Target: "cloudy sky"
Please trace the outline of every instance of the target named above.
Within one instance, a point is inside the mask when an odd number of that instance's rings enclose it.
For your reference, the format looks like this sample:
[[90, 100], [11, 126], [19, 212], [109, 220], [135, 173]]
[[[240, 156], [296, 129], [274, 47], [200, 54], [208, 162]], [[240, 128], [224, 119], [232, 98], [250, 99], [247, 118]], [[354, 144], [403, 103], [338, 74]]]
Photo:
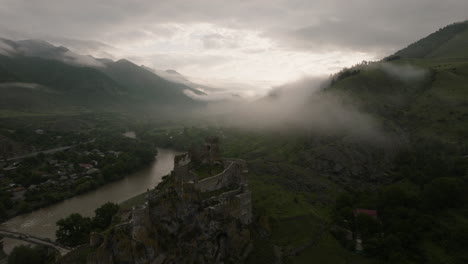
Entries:
[[72, 0], [0, 0], [0, 36], [13, 39], [38, 38], [66, 46], [78, 52], [117, 59], [124, 58], [158, 69], [175, 69], [200, 81], [223, 84], [248, 84], [252, 87], [265, 88], [302, 77], [329, 74], [363, 60], [378, 59], [450, 23], [468, 19], [468, 0], [462, 0], [242, 0]]

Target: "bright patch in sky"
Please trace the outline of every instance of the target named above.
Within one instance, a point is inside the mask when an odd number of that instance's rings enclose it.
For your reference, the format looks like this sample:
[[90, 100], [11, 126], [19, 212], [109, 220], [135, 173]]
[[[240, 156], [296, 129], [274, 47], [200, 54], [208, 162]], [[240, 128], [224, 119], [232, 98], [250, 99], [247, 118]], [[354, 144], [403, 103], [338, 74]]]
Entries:
[[344, 67], [352, 65], [362, 61], [375, 59], [375, 55], [352, 51], [342, 51], [316, 52], [295, 50], [283, 47], [270, 38], [264, 37], [260, 31], [220, 27], [212, 24], [159, 24], [147, 30], [139, 30], [133, 37], [125, 38], [120, 38], [109, 35], [104, 37], [118, 49], [116, 57], [126, 57], [138, 64], [157, 69], [174, 69], [201, 82], [208, 83], [214, 86], [238, 85], [241, 90], [243, 85], [254, 86], [264, 89], [306, 76], [328, 75], [337, 71]]

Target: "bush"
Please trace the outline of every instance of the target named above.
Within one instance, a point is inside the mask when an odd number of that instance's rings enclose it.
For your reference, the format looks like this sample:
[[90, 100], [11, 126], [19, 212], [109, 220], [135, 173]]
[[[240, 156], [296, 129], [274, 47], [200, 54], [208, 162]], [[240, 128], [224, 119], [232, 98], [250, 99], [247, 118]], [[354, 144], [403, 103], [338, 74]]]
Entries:
[[14, 248], [8, 257], [8, 264], [43, 264], [54, 263], [56, 256], [57, 252], [55, 252], [44, 246], [35, 246], [33, 247], [29, 246], [21, 245]]

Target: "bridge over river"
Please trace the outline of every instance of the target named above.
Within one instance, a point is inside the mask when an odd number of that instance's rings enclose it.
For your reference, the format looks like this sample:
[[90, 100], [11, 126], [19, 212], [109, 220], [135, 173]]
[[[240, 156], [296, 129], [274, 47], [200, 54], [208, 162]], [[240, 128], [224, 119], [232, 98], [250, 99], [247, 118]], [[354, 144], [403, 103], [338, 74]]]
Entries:
[[20, 240], [38, 245], [41, 245], [53, 248], [59, 251], [62, 256], [66, 254], [72, 250], [74, 248], [67, 247], [49, 239], [21, 233], [13, 231], [3, 230], [5, 229], [0, 229], [0, 236], [6, 237], [14, 239]]

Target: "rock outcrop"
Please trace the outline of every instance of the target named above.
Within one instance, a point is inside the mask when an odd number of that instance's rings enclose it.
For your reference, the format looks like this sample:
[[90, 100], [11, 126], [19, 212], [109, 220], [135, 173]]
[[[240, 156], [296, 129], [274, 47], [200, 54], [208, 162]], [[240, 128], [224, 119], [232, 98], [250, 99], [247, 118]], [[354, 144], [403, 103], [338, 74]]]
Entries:
[[[152, 263], [156, 264], [179, 263], [241, 263], [246, 259], [251, 248], [249, 225], [252, 219], [251, 202], [251, 197], [246, 178], [247, 168], [245, 162], [241, 160], [225, 159], [215, 159], [223, 164], [224, 170], [219, 174], [200, 180], [193, 168], [194, 164], [189, 154], [184, 154], [175, 158], [175, 167], [171, 175], [165, 177], [162, 183], [154, 190], [147, 193], [147, 202], [143, 205], [133, 209], [120, 224], [107, 231], [103, 238], [93, 234], [93, 245], [97, 250], [88, 257], [88, 263]], [[213, 161], [209, 158], [204, 161], [209, 163]]]

